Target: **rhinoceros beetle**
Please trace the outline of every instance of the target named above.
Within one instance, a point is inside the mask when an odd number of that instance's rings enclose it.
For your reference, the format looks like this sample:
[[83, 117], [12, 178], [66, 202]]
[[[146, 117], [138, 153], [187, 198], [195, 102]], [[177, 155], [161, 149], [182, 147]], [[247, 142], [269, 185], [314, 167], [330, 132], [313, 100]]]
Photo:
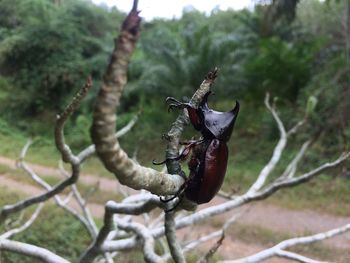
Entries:
[[190, 121], [195, 129], [201, 132], [202, 137], [198, 140], [193, 140], [182, 143], [185, 147], [181, 154], [177, 157], [169, 158], [162, 162], [152, 162], [155, 164], [162, 164], [169, 160], [180, 160], [185, 159], [192, 149], [192, 154], [188, 165], [190, 172], [189, 176], [178, 192], [171, 198], [163, 201], [168, 202], [176, 197], [184, 194], [186, 198], [197, 204], [201, 204], [209, 202], [216, 194], [219, 190], [223, 182], [227, 167], [228, 153], [227, 143], [232, 133], [237, 116], [239, 112], [239, 104], [236, 100], [236, 105], [231, 111], [225, 112], [214, 111], [208, 107], [208, 98], [211, 92], [207, 92], [204, 96], [198, 108], [193, 107], [190, 103], [183, 103], [171, 97], [167, 98], [169, 105], [169, 109], [180, 108], [186, 108], [189, 115]]

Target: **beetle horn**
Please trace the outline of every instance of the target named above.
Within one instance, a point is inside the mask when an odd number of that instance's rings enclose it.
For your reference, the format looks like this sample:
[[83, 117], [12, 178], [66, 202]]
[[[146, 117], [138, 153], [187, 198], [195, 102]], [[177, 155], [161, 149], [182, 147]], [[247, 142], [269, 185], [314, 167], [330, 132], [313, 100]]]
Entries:
[[235, 115], [234, 120], [236, 119], [240, 108], [240, 105], [238, 101], [237, 100], [234, 108], [234, 109], [231, 110], [231, 112]]
[[231, 135], [239, 112], [240, 106], [239, 102], [237, 100], [235, 106], [232, 110], [228, 112], [224, 112], [222, 115], [222, 119], [225, 120], [225, 125], [222, 126], [223, 128], [222, 132], [221, 130], [220, 138], [225, 141], [228, 141]]
[[233, 116], [231, 121], [230, 126], [232, 126], [232, 130], [233, 128], [233, 127], [237, 118], [239, 112], [240, 106], [239, 102], [237, 100], [235, 106], [230, 112]]

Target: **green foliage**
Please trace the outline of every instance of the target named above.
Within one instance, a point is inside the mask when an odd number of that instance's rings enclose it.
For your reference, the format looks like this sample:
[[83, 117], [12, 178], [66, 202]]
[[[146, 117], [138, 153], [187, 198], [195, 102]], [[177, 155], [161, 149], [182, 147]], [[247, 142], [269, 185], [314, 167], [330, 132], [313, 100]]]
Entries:
[[[112, 45], [111, 36], [112, 25], [111, 20], [115, 19], [114, 23], [118, 23], [121, 17], [118, 12], [104, 10], [86, 2], [80, 1], [63, 1], [61, 5], [55, 5], [52, 1], [36, 0], [17, 1], [14, 5], [13, 1], [3, 0], [1, 4], [10, 16], [0, 21], [0, 33], [3, 40], [0, 44], [0, 72], [13, 84], [13, 88], [2, 107], [11, 109], [13, 114], [28, 116], [39, 116], [47, 112], [60, 110], [72, 96], [82, 85], [89, 74], [99, 78], [106, 63], [107, 49]], [[10, 7], [16, 5], [16, 10]]]
[[249, 94], [261, 100], [266, 92], [269, 91], [276, 96], [279, 96], [292, 102], [298, 98], [299, 92], [307, 83], [311, 76], [311, 69], [314, 56], [317, 51], [314, 43], [300, 42], [288, 42], [276, 37], [272, 37], [267, 39], [262, 39], [258, 41], [254, 51], [249, 57], [245, 65], [245, 72], [247, 75], [248, 85]]
[[308, 115], [314, 112], [315, 109], [318, 101], [316, 97], [314, 96], [310, 96], [307, 101], [306, 112]]

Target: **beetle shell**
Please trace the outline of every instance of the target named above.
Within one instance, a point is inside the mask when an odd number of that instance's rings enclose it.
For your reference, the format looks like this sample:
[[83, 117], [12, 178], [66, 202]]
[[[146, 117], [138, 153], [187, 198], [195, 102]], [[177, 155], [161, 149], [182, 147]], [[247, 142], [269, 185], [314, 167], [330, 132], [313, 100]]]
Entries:
[[214, 197], [219, 190], [223, 182], [227, 167], [228, 151], [226, 143], [217, 139], [213, 139], [197, 146], [193, 149], [193, 153], [189, 163], [190, 175], [188, 185], [185, 190], [185, 194], [186, 198], [198, 204], [207, 203]]

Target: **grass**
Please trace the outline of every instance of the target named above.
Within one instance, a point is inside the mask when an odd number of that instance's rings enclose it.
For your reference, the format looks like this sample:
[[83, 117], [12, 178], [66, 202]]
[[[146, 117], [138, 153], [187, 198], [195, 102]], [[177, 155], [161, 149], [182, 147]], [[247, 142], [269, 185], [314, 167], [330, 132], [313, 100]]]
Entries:
[[268, 202], [296, 210], [307, 209], [323, 213], [349, 217], [350, 215], [350, 181], [346, 178], [334, 178], [331, 176], [322, 175], [316, 179], [306, 184], [301, 185], [288, 189], [284, 189], [277, 193], [268, 200]]

